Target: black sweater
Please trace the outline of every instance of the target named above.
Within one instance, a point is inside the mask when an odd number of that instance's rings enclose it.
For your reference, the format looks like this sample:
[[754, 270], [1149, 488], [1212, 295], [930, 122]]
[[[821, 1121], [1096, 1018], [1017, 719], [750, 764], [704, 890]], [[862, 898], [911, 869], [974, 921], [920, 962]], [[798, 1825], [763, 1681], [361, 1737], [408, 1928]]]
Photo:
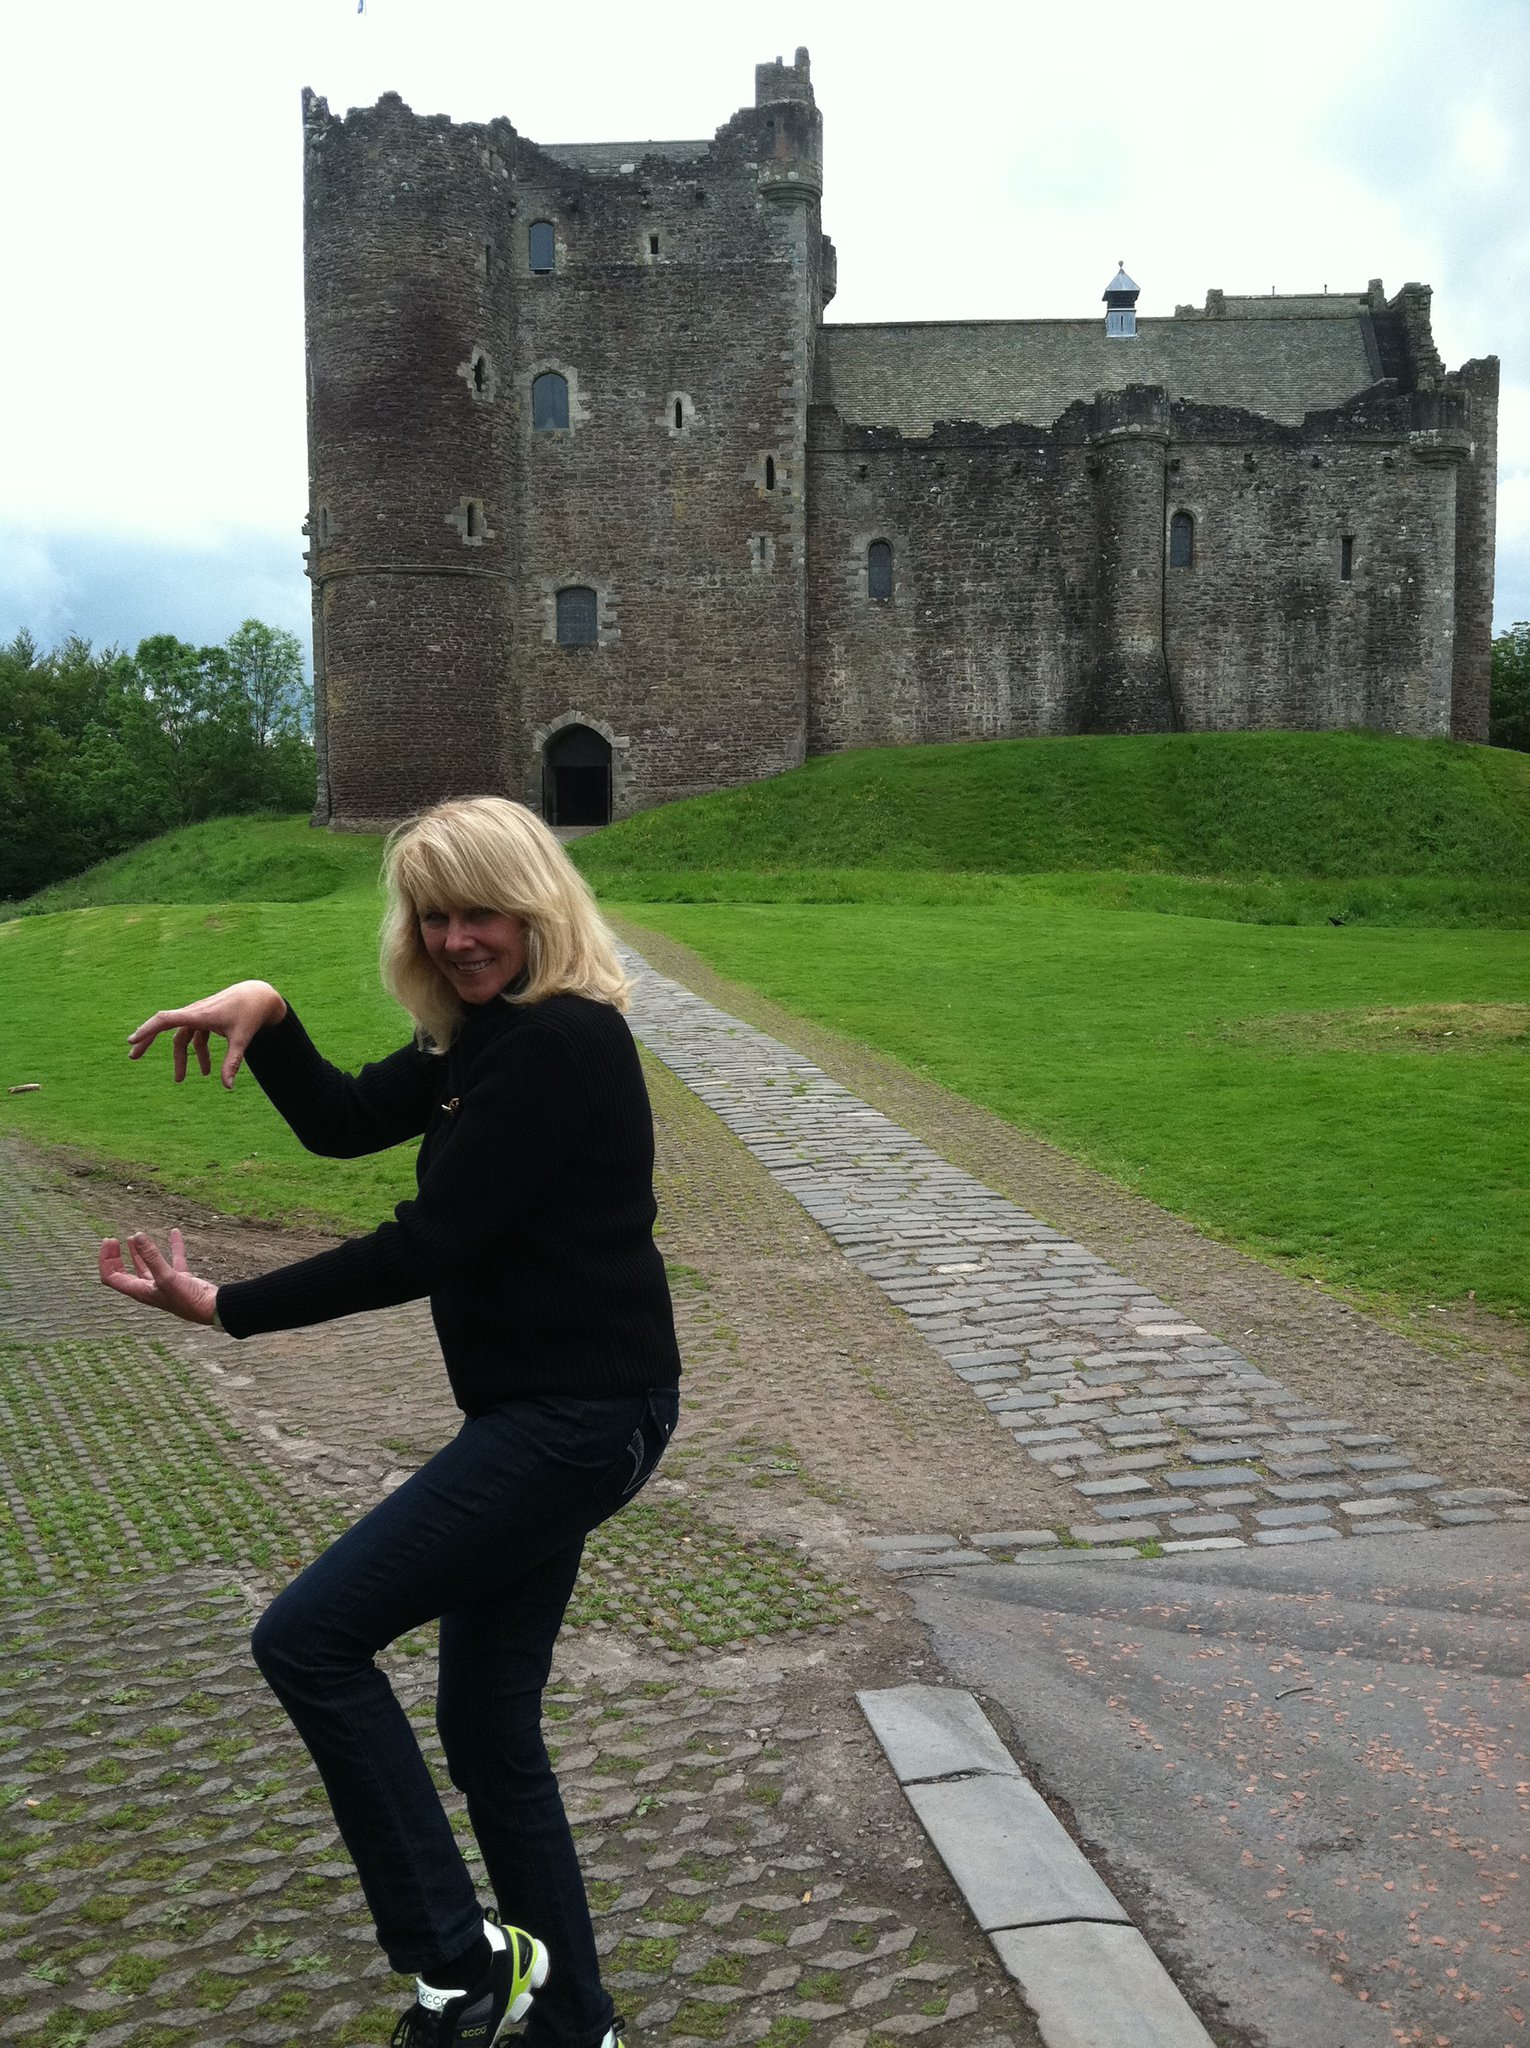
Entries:
[[517, 1396], [551, 1392], [610, 1397], [676, 1383], [680, 1367], [664, 1265], [653, 1241], [653, 1123], [636, 1048], [622, 1015], [606, 1003], [559, 994], [530, 1006], [494, 1001], [470, 1010], [444, 1058], [409, 1045], [351, 1077], [323, 1060], [293, 1011], [250, 1041], [246, 1063], [307, 1150], [341, 1158], [376, 1152], [423, 1134], [417, 1165], [418, 1197], [398, 1204], [394, 1221], [310, 1259], [217, 1290], [218, 1319], [235, 1338], [308, 1325], [429, 1295], [454, 1397], [469, 1416]]

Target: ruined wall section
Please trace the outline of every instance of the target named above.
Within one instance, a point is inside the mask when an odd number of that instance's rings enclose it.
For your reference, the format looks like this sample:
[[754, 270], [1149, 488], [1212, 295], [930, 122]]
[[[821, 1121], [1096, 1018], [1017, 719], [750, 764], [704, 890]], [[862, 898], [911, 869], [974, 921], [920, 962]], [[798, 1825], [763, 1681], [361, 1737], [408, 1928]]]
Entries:
[[1119, 391], [1100, 392], [1088, 410], [1088, 467], [1094, 503], [1095, 594], [1092, 608], [1084, 730], [1120, 734], [1172, 731], [1179, 722], [1169, 684], [1164, 652], [1165, 500], [1170, 422], [1169, 396], [1162, 388], [1132, 384]]
[[[813, 413], [810, 748], [816, 752], [863, 746], [1099, 731], [1371, 728], [1426, 737], [1449, 733], [1455, 652], [1457, 479], [1470, 448], [1465, 393], [1378, 391], [1291, 428], [1239, 410], [1175, 403], [1145, 388], [1070, 408], [1052, 430], [943, 424], [928, 439], [845, 425], [826, 407]], [[893, 594], [882, 602], [868, 592], [867, 549], [879, 538], [893, 544]], [[1189, 563], [1170, 560], [1174, 514], [1192, 520]]]
[[[891, 429], [848, 427], [828, 408], [814, 408], [810, 460], [810, 751], [1048, 734], [1081, 729], [1086, 687], [1086, 637], [1095, 577], [1094, 512], [1083, 430], [1075, 424], [1071, 435], [1018, 425], [990, 429], [942, 423], [930, 437], [909, 438]], [[879, 539], [892, 546], [892, 594], [883, 601], [868, 592], [868, 550]]]
[[1452, 738], [1484, 744], [1488, 742], [1495, 563], [1499, 361], [1491, 357], [1471, 361], [1444, 379], [1444, 390], [1466, 396], [1470, 450], [1458, 471], [1456, 481], [1456, 535], [1455, 634], [1451, 727]]
[[508, 588], [515, 520], [507, 492], [507, 414], [501, 390], [513, 333], [511, 278], [500, 257], [508, 227], [514, 134], [507, 122], [457, 127], [444, 117], [416, 118], [396, 94], [338, 121], [321, 98], [305, 95], [305, 261], [310, 469], [309, 570], [315, 589], [315, 672], [322, 679], [320, 816], [355, 829], [390, 820], [442, 796], [494, 787], [503, 776], [514, 715]]
[[1460, 405], [1429, 393], [1401, 396], [1383, 388], [1341, 411], [1313, 415], [1299, 428], [1280, 428], [1255, 416], [1184, 404], [1174, 406], [1166, 526], [1179, 511], [1194, 520], [1192, 563], [1165, 571], [1164, 647], [1180, 723], [1189, 730], [1367, 728], [1422, 737], [1448, 734], [1454, 637], [1455, 468], [1461, 454]]
[[[517, 794], [541, 803], [541, 768], [534, 737], [580, 711], [599, 709], [602, 730], [623, 744], [617, 813], [771, 775], [801, 762], [805, 748], [806, 535], [804, 522], [806, 394], [816, 316], [814, 262], [821, 240], [815, 189], [780, 202], [767, 188], [779, 126], [776, 108], [740, 112], [699, 159], [650, 155], [623, 168], [593, 170], [522, 141], [516, 155], [516, 261], [521, 271], [511, 381], [521, 526], [512, 590], [523, 745]], [[578, 583], [598, 592], [599, 644], [574, 648], [556, 642], [556, 591]], [[569, 379], [570, 427], [542, 432], [532, 427], [531, 383], [545, 369]], [[554, 224], [557, 266], [550, 275], [529, 275], [525, 235], [536, 220]]]

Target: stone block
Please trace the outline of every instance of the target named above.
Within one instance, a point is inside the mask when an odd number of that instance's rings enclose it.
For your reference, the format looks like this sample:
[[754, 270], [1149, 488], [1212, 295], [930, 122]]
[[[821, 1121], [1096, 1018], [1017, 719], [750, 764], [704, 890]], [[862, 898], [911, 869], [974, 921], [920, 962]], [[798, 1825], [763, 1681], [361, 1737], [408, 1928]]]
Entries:
[[1083, 1919], [1126, 1925], [1128, 1917], [1038, 1793], [1022, 1777], [994, 1775], [950, 1783], [909, 1784], [905, 1793], [983, 1931]]
[[1257, 1481], [1260, 1475], [1248, 1466], [1219, 1466], [1164, 1474], [1164, 1480], [1170, 1487], [1195, 1489], [1220, 1486], [1239, 1481]]
[[1211, 2039], [1136, 1928], [1084, 1923], [1002, 1930], [991, 1936], [997, 1953], [1035, 2013], [1046, 2048], [1212, 2048]]
[[939, 1569], [984, 1564], [990, 1561], [982, 1551], [960, 1548], [953, 1548], [948, 1550], [886, 1551], [878, 1553], [875, 1560], [879, 1568], [888, 1572], [901, 1573], [919, 1569]]
[[1333, 1511], [1325, 1505], [1315, 1504], [1292, 1505], [1258, 1511], [1255, 1518], [1259, 1525], [1266, 1528], [1283, 1528], [1329, 1521]]
[[1058, 1539], [1054, 1531], [1043, 1529], [1019, 1529], [1005, 1531], [978, 1533], [971, 1538], [974, 1545], [987, 1549], [1042, 1548], [1057, 1545]]
[[1079, 1542], [1091, 1545], [1103, 1541], [1130, 1543], [1147, 1540], [1157, 1540], [1159, 1529], [1157, 1522], [1146, 1520], [1131, 1520], [1110, 1523], [1103, 1526], [1084, 1524], [1070, 1525], [1070, 1534]]
[[1129, 1475], [1102, 1480], [1091, 1480], [1080, 1482], [1075, 1489], [1079, 1494], [1091, 1499], [1152, 1491], [1146, 1479]]
[[857, 1692], [857, 1700], [901, 1784], [947, 1777], [963, 1772], [1018, 1777], [1018, 1768], [972, 1694], [956, 1687], [908, 1685], [899, 1687]]
[[1291, 1528], [1264, 1529], [1257, 1531], [1254, 1538], [1255, 1542], [1264, 1545], [1279, 1545], [1331, 1539], [1340, 1540], [1341, 1532], [1331, 1525], [1323, 1524]]

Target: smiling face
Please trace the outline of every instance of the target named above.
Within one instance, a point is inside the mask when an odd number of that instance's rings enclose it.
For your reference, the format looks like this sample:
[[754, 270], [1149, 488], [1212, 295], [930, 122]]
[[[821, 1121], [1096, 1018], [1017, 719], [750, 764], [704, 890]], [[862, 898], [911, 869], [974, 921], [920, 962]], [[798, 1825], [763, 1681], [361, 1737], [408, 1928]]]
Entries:
[[421, 907], [417, 913], [421, 941], [435, 966], [461, 1001], [476, 1005], [486, 1003], [503, 992], [523, 971], [526, 960], [526, 928], [521, 917], [480, 907], [448, 910]]

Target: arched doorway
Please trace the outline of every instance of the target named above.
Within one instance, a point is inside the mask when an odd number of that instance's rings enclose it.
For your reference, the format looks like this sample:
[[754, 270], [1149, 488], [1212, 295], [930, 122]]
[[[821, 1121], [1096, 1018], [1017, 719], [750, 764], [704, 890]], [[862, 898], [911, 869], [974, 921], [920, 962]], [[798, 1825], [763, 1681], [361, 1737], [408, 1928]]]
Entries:
[[544, 748], [543, 787], [543, 812], [547, 823], [557, 826], [592, 826], [609, 824], [611, 817], [611, 746], [601, 735], [583, 724], [571, 724], [555, 733]]

